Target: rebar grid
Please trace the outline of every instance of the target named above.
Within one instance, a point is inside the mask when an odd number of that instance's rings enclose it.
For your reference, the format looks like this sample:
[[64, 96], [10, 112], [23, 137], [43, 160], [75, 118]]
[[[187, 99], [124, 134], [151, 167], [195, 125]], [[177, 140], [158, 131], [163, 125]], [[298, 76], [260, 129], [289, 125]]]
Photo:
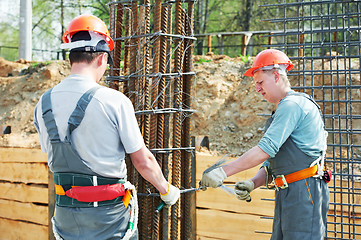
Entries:
[[[110, 31], [115, 42], [114, 56], [117, 60], [110, 70], [110, 75], [106, 79], [113, 87], [115, 82], [120, 90], [124, 92], [131, 100], [134, 106], [138, 122], [146, 145], [154, 154], [166, 178], [174, 185], [179, 188], [186, 188], [195, 187], [195, 164], [190, 161], [195, 152], [190, 140], [190, 115], [195, 111], [191, 109], [192, 101], [194, 72], [192, 63], [193, 43], [193, 1], [166, 1], [156, 0], [130, 1], [113, 1], [109, 3], [111, 10], [111, 27]], [[161, 200], [146, 194], [140, 194], [138, 199], [139, 203], [139, 221], [138, 226], [140, 239], [195, 239], [195, 204], [190, 204], [190, 197], [182, 197], [176, 204], [169, 208], [165, 208], [160, 213], [155, 210]], [[135, 184], [139, 193], [157, 192], [155, 188], [141, 177], [133, 167], [128, 165], [128, 179]], [[174, 30], [172, 30], [172, 16], [174, 16]], [[187, 171], [182, 170], [184, 165]]]
[[342, 1], [324, 1], [298, 1], [262, 6], [274, 9], [279, 13], [276, 18], [267, 20], [275, 23], [283, 31], [273, 35], [273, 44], [265, 47], [277, 48], [286, 52], [296, 66], [288, 75], [294, 90], [310, 94], [321, 107], [326, 128], [329, 134], [328, 139], [328, 147], [325, 166], [333, 172], [334, 178], [329, 184], [330, 194], [330, 208], [327, 220], [326, 239], [361, 239], [361, 112], [360, 89], [361, 60], [360, 56], [361, 28], [361, 2], [348, 0]]

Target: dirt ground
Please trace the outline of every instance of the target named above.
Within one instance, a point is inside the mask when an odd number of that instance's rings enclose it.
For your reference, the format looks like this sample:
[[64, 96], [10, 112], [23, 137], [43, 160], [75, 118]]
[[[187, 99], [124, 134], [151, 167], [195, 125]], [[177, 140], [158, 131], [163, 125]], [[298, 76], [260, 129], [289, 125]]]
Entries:
[[[196, 111], [192, 116], [192, 136], [208, 136], [211, 154], [228, 154], [232, 156], [240, 155], [256, 144], [263, 134], [262, 130], [268, 115], [274, 110], [274, 106], [266, 102], [261, 95], [256, 93], [252, 79], [242, 76], [246, 69], [250, 67], [250, 63], [245, 63], [239, 58], [231, 58], [221, 55], [209, 55], [205, 56], [194, 56], [194, 67], [196, 72], [195, 87], [195, 94], [193, 100], [193, 107]], [[22, 61], [10, 62], [0, 58], [0, 125], [11, 126], [12, 133], [0, 136], [0, 145], [18, 147], [39, 147], [38, 137], [33, 122], [33, 110], [40, 96], [48, 89], [55, 85], [70, 73], [70, 69], [68, 61], [53, 61], [45, 63], [37, 63]], [[326, 106], [325, 112], [333, 111]], [[327, 82], [317, 84], [331, 84]], [[353, 81], [360, 81], [359, 78]]]

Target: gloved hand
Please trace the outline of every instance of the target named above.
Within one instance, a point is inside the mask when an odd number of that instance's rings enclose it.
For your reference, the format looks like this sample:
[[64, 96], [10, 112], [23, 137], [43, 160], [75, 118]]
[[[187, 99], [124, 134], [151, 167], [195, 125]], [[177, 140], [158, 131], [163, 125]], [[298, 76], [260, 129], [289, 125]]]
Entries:
[[199, 184], [201, 188], [202, 187], [211, 187], [216, 188], [222, 185], [225, 178], [227, 178], [227, 176], [222, 167], [217, 167], [219, 168], [216, 168], [211, 171], [207, 172], [203, 172], [202, 178]]
[[180, 190], [176, 187], [168, 183], [168, 189], [167, 193], [163, 194], [160, 194], [160, 196], [163, 202], [168, 205], [172, 205], [175, 204], [180, 196]]
[[240, 181], [236, 183], [235, 188], [235, 192], [237, 199], [241, 200], [245, 200], [250, 201], [250, 193], [253, 189], [254, 191], [254, 182], [250, 180], [245, 180], [247, 181]]

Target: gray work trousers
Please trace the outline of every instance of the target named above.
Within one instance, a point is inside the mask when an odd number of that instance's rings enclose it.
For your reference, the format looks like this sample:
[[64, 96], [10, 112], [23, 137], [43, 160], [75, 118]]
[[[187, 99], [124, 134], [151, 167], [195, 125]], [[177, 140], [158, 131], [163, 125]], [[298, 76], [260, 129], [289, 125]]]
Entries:
[[[106, 206], [83, 208], [61, 207], [56, 205], [55, 212], [55, 216], [52, 218], [54, 235], [60, 239], [69, 240], [78, 240], [82, 239], [91, 240], [118, 240], [123, 238], [128, 228], [130, 213], [130, 205], [133, 199], [132, 199], [127, 209], [122, 202], [118, 204]], [[133, 240], [138, 240], [138, 232], [137, 229], [130, 239]]]
[[276, 191], [276, 200], [272, 235], [271, 240], [324, 240], [329, 202], [329, 190], [325, 181], [321, 179], [311, 177], [289, 184], [288, 188]]

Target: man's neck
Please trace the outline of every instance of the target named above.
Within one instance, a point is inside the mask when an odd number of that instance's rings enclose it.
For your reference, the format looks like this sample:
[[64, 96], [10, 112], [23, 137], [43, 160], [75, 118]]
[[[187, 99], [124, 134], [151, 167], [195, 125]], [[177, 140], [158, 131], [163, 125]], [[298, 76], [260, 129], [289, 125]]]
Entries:
[[290, 87], [287, 87], [283, 88], [280, 92], [279, 96], [279, 100], [276, 104], [276, 106], [278, 106], [279, 102], [287, 96], [288, 92], [292, 91]]
[[80, 63], [73, 63], [72, 67], [71, 68], [71, 73], [69, 73], [73, 75], [75, 74], [84, 76], [91, 80], [95, 82], [97, 82], [96, 75], [94, 72], [94, 69], [92, 65], [87, 63], [82, 62]]

